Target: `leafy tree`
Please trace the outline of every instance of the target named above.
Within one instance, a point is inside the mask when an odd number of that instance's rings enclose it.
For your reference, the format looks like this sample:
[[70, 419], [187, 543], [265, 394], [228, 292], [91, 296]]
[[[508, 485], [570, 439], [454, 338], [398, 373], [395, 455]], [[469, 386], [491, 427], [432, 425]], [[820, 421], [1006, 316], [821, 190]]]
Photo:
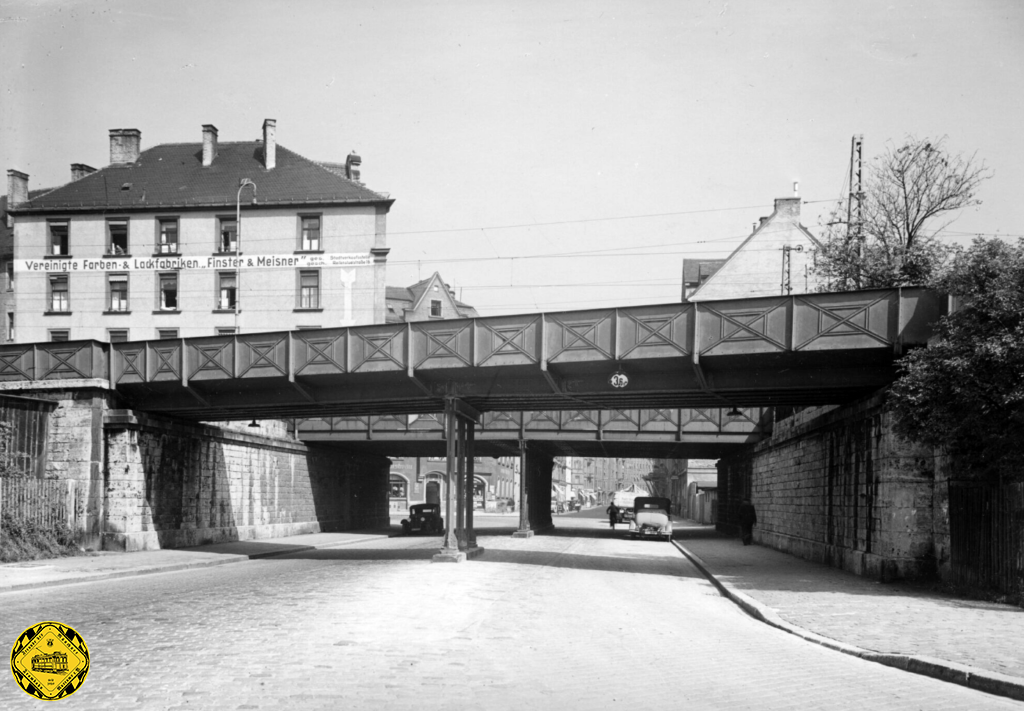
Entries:
[[890, 143], [884, 152], [872, 160], [868, 166], [859, 212], [844, 202], [840, 211], [850, 219], [830, 219], [823, 235], [822, 246], [815, 253], [815, 270], [825, 279], [825, 290], [836, 291], [924, 284], [947, 260], [950, 251], [934, 237], [949, 224], [952, 212], [981, 203], [976, 195], [979, 185], [990, 177], [990, 172], [973, 156], [953, 155], [943, 148], [944, 138], [934, 139], [908, 137], [899, 148]]
[[957, 251], [945, 272], [930, 285], [955, 297], [957, 307], [938, 324], [937, 338], [926, 347], [911, 352], [901, 360], [901, 375], [892, 388], [890, 402], [894, 412], [896, 432], [904, 437], [937, 447], [945, 447], [952, 455], [967, 459], [974, 469], [992, 476], [1024, 477], [1024, 239], [1014, 245], [998, 240], [985, 240], [978, 238], [969, 249]]

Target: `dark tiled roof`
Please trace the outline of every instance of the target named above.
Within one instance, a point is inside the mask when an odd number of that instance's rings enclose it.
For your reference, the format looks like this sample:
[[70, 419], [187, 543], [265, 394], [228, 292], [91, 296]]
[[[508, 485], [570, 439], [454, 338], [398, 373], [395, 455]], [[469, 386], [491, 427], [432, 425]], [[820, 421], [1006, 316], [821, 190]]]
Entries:
[[[276, 150], [276, 167], [268, 171], [263, 166], [263, 146], [261, 141], [219, 143], [214, 163], [208, 167], [202, 166], [202, 143], [162, 144], [141, 152], [136, 163], [112, 165], [32, 199], [22, 209], [56, 211], [68, 211], [84, 209], [144, 209], [216, 206], [235, 206], [240, 180], [247, 177], [255, 182], [259, 205], [347, 203], [391, 203], [390, 199], [278, 144]], [[243, 201], [251, 201], [251, 189], [246, 189], [242, 196]]]
[[686, 284], [694, 284], [702, 281], [716, 272], [726, 261], [726, 259], [683, 259], [683, 282]]
[[386, 300], [399, 300], [412, 302], [414, 300], [414, 296], [410, 292], [408, 288], [402, 287], [386, 286]]

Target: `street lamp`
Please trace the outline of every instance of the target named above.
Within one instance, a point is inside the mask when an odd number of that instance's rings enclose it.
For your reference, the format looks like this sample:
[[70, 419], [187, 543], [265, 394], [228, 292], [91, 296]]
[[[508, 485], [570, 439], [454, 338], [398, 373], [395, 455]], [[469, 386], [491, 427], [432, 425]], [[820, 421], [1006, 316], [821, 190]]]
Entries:
[[235, 313], [235, 332], [239, 331], [238, 318], [240, 307], [241, 281], [240, 276], [241, 252], [241, 235], [242, 237], [240, 214], [240, 197], [243, 190], [247, 187], [251, 187], [253, 192], [252, 204], [257, 204], [257, 186], [250, 178], [241, 178], [236, 197], [236, 243], [235, 256], [236, 260], [235, 299], [234, 309]]

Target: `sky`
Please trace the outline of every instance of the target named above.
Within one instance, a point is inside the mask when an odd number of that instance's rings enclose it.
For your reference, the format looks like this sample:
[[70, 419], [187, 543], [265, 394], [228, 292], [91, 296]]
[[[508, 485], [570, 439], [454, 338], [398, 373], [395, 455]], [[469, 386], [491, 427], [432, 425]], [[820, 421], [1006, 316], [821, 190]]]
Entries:
[[329, 2], [313, 0], [49, 1], [0, 0], [0, 42], [6, 60], [0, 70], [0, 165], [29, 173], [32, 190], [68, 182], [71, 163], [107, 166], [110, 128], [138, 128], [144, 149], [168, 142], [201, 142], [201, 125], [215, 124], [221, 141], [256, 140], [265, 118], [276, 118], [278, 143], [313, 160], [341, 162], [353, 149], [363, 158], [362, 181], [396, 200], [388, 217], [388, 285], [408, 285], [437, 271], [483, 315], [679, 302], [683, 258], [725, 258], [798, 182], [803, 224], [815, 233], [843, 191], [853, 134], [863, 134], [865, 160], [910, 137], [945, 138], [946, 149], [982, 159], [993, 175], [978, 192], [983, 204], [960, 212], [942, 239], [967, 244], [975, 233], [1011, 239], [1024, 234], [1024, 4], [1013, 0], [940, 0], [927, 2], [602, 0]]

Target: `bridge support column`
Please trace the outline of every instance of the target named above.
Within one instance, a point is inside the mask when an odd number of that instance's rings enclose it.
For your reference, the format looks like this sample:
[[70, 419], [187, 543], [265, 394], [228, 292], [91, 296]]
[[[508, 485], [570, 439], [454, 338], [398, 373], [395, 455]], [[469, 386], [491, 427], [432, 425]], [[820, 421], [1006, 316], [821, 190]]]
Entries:
[[513, 537], [520, 538], [528, 538], [533, 536], [534, 532], [530, 525], [527, 479], [529, 475], [527, 456], [527, 444], [526, 440], [520, 440], [519, 444], [520, 452], [520, 484], [519, 529], [513, 533]]
[[[479, 416], [479, 412], [454, 397], [447, 397], [445, 401], [445, 421], [447, 449], [445, 507], [445, 530], [441, 549], [433, 557], [433, 562], [460, 562], [466, 560], [467, 556], [465, 550], [468, 544], [466, 530], [466, 500], [472, 496], [472, 487], [465, 484], [467, 469], [465, 458], [467, 454], [467, 427], [473, 427]], [[471, 478], [472, 470], [471, 465], [468, 470]]]
[[465, 449], [466, 467], [466, 519], [465, 523], [466, 535], [467, 555], [472, 556], [478, 555], [484, 551], [478, 546], [474, 524], [474, 497], [473, 493], [474, 487], [474, 477], [475, 469], [474, 465], [475, 445], [475, 424], [469, 421], [466, 425]]
[[466, 510], [466, 483], [465, 479], [466, 465], [466, 422], [459, 417], [456, 424], [457, 443], [456, 478], [456, 535], [460, 550], [465, 550], [467, 541], [465, 528]]
[[433, 562], [463, 562], [466, 558], [465, 553], [459, 550], [459, 545], [454, 518], [458, 504], [456, 493], [456, 462], [458, 454], [457, 447], [457, 418], [455, 413], [454, 400], [449, 398], [445, 402], [445, 419], [447, 454], [446, 459], [445, 492], [445, 529], [441, 549], [432, 558]]

